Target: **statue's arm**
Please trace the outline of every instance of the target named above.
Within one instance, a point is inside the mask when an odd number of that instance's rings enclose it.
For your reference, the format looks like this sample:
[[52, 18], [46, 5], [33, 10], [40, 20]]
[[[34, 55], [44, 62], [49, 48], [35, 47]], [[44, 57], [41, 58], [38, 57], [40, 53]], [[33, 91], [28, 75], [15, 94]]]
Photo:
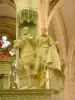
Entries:
[[27, 38], [30, 40], [33, 40], [33, 35], [29, 35]]
[[49, 36], [48, 37], [48, 42], [50, 46], [52, 46], [54, 42], [52, 38]]
[[53, 40], [49, 35], [48, 39], [49, 45], [52, 46], [57, 47], [54, 45], [58, 44], [58, 41], [53, 41]]
[[26, 41], [27, 39], [34, 47], [35, 45], [35, 39], [33, 35], [29, 35], [26, 37]]
[[38, 44], [41, 36], [37, 35], [39, 36], [36, 36], [35, 40], [36, 46]]

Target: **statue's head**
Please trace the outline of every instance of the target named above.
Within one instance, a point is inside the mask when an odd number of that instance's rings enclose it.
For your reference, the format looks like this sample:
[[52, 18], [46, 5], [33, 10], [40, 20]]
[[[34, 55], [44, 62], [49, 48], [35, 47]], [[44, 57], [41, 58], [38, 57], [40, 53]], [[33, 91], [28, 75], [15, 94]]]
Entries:
[[47, 29], [46, 28], [42, 28], [41, 31], [42, 36], [43, 35], [47, 35]]
[[29, 34], [30, 33], [30, 29], [28, 27], [24, 27], [22, 33], [23, 31], [23, 35]]

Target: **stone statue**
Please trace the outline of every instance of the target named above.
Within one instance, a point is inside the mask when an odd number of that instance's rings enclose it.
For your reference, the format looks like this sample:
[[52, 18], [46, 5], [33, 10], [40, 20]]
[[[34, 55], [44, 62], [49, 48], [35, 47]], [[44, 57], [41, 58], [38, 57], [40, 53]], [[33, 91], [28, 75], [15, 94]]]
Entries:
[[34, 51], [35, 44], [34, 46], [35, 42], [34, 44], [34, 39], [30, 32], [29, 28], [28, 27], [24, 27], [22, 31], [23, 32], [23, 36], [22, 36], [17, 40], [15, 40], [14, 45], [15, 50], [16, 49], [21, 48], [21, 53], [19, 61], [19, 65], [21, 70], [23, 69], [23, 72], [25, 69], [26, 74], [25, 75], [27, 76], [28, 82], [28, 86], [25, 88], [28, 88], [32, 86], [31, 72], [32, 74], [31, 69], [33, 72], [34, 67], [33, 69], [34, 66], [33, 66], [35, 58], [35, 49]]
[[46, 77], [45, 73], [46, 75], [46, 71], [48, 71], [49, 75], [48, 79], [51, 79], [54, 75], [54, 70], [61, 70], [61, 66], [59, 56], [56, 49], [55, 44], [50, 36], [47, 35], [47, 29], [46, 28], [42, 28], [41, 31], [41, 35], [37, 36], [36, 37], [35, 42], [36, 40], [36, 49], [37, 47], [36, 54], [37, 54], [35, 64], [35, 69], [34, 73], [37, 75], [38, 75], [39, 86], [37, 87], [41, 87], [44, 86], [45, 81], [47, 81]]
[[[49, 35], [47, 35], [47, 30], [46, 28], [42, 28], [41, 31], [41, 35], [36, 36], [35, 40], [34, 38], [30, 33], [30, 31], [28, 27], [24, 27], [22, 33], [23, 31], [23, 35], [17, 40], [15, 40], [14, 44], [14, 48], [16, 49], [21, 48], [21, 53], [20, 57], [19, 62], [20, 69], [24, 71], [25, 72], [27, 73], [23, 75], [27, 76], [28, 82], [27, 86], [28, 85], [26, 88], [28, 89], [32, 88], [32, 90], [34, 85], [35, 87], [36, 88], [45, 88], [46, 86], [45, 84], [46, 82], [51, 80], [55, 75], [55, 71], [60, 71], [60, 73], [62, 69], [61, 68], [61, 63], [57, 50], [55, 46], [55, 43]], [[48, 78], [46, 72], [48, 72], [49, 77]]]

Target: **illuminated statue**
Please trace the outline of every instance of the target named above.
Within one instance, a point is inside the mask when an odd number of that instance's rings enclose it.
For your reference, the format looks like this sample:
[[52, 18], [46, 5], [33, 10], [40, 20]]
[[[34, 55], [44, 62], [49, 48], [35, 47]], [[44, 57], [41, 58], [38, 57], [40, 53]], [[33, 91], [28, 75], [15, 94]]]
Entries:
[[[23, 31], [23, 36], [22, 36], [17, 40], [15, 40], [14, 44], [14, 48], [16, 49], [21, 48], [21, 55], [19, 60], [20, 68], [21, 69], [26, 72], [25, 76], [27, 76], [28, 82], [28, 86], [26, 88], [28, 89], [32, 87], [32, 89], [34, 84], [36, 88], [45, 88], [45, 85], [44, 84], [48, 81], [54, 77], [54, 71], [56, 70], [61, 72], [61, 65], [60, 61], [61, 62], [56, 48], [55, 45], [55, 43], [50, 36], [47, 35], [47, 30], [46, 28], [42, 28], [41, 31], [41, 35], [37, 36], [36, 36], [35, 40], [34, 38], [30, 33], [30, 31], [28, 27], [24, 27], [22, 33]], [[48, 72], [49, 77], [47, 78], [46, 72]], [[32, 83], [35, 82], [35, 84]]]
[[15, 50], [16, 49], [21, 48], [21, 54], [19, 62], [20, 64], [20, 69], [24, 68], [22, 69], [25, 70], [26, 74], [24, 75], [27, 75], [28, 82], [28, 86], [25, 88], [28, 88], [32, 86], [32, 83], [31, 72], [32, 74], [31, 70], [35, 68], [32, 67], [34, 67], [33, 63], [34, 65], [35, 56], [34, 43], [34, 39], [30, 32], [29, 28], [28, 27], [24, 27], [22, 33], [23, 31], [23, 36], [22, 36], [17, 40], [15, 40], [14, 45]]
[[41, 35], [35, 37], [37, 38], [35, 39], [37, 46], [36, 44], [37, 50], [36, 54], [37, 53], [35, 67], [35, 69], [34, 73], [37, 75], [39, 75], [39, 78], [37, 78], [41, 80], [39, 80], [40, 82], [39, 83], [39, 87], [42, 87], [44, 84], [46, 80], [45, 77], [46, 79], [46, 74], [45, 76], [47, 70], [49, 74], [49, 77], [47, 78], [51, 79], [54, 75], [54, 70], [61, 70], [61, 66], [59, 56], [57, 52], [57, 50], [55, 46], [55, 44], [51, 37], [47, 35], [47, 29], [46, 28], [42, 28], [41, 31]]

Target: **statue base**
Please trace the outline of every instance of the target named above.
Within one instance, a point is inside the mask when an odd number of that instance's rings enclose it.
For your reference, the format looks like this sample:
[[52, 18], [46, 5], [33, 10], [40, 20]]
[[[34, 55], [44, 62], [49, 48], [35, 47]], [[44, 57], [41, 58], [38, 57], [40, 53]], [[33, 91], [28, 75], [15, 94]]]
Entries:
[[53, 90], [41, 89], [36, 90], [38, 89], [32, 89], [30, 90], [0, 90], [0, 100], [50, 100], [51, 94], [54, 94], [56, 91]]

